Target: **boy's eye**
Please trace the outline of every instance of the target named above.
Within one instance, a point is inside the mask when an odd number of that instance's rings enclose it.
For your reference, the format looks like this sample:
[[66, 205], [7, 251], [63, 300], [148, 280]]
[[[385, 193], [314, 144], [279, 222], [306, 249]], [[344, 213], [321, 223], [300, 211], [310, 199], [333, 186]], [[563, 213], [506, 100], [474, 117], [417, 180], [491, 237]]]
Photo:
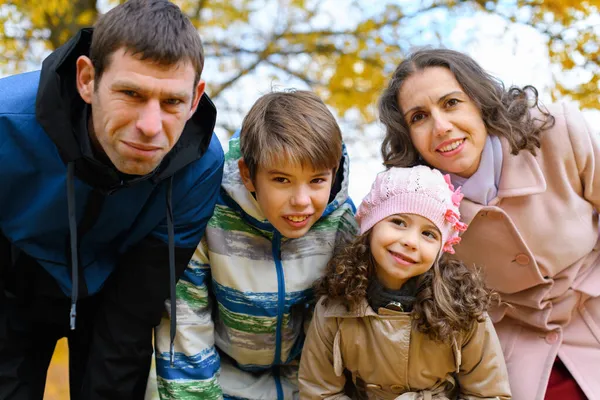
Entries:
[[326, 179], [322, 178], [316, 178], [312, 180], [311, 183], [316, 184], [318, 184], [326, 182]]
[[290, 181], [286, 178], [282, 177], [276, 177], [272, 179], [276, 182], [283, 183], [287, 183]]

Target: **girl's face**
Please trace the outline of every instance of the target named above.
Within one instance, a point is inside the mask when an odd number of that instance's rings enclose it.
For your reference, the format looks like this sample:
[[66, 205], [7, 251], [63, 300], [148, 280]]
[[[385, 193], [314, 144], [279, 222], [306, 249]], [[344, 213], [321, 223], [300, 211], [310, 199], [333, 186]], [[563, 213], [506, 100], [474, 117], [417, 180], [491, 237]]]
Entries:
[[431, 221], [421, 216], [413, 214], [395, 214], [384, 219], [373, 226], [370, 237], [370, 249], [375, 262], [375, 268], [377, 277], [383, 286], [392, 290], [399, 289], [408, 279], [422, 274], [431, 268], [441, 249], [441, 235], [439, 231]]
[[402, 85], [398, 94], [399, 106], [409, 130], [413, 145], [427, 163], [434, 168], [468, 178], [477, 171], [487, 136], [487, 131], [479, 109], [464, 91], [450, 70], [442, 67], [429, 67], [410, 76]]

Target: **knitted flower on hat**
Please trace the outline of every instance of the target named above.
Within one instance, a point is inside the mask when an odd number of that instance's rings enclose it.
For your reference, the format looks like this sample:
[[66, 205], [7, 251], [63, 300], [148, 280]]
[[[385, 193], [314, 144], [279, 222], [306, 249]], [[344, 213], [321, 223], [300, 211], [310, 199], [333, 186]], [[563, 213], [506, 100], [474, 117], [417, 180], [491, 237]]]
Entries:
[[363, 234], [373, 227], [376, 223], [394, 214], [414, 214], [422, 216], [430, 220], [439, 230], [442, 236], [442, 251], [454, 254], [453, 245], [460, 242], [459, 232], [465, 231], [467, 227], [460, 219], [459, 205], [463, 197], [459, 188], [455, 191], [448, 175], [444, 176], [438, 171], [425, 166], [417, 166], [410, 168], [391, 168], [378, 174], [369, 193], [360, 205], [357, 212], [356, 217], [360, 227], [360, 233]]

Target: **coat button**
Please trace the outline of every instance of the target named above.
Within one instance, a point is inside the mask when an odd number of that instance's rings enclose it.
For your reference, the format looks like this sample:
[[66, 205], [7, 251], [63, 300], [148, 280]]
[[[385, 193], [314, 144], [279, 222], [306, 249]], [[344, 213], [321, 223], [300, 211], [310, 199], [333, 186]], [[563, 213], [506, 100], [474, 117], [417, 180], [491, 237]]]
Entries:
[[530, 261], [530, 257], [525, 254], [521, 253], [522, 254], [518, 254], [515, 258], [515, 261], [520, 265], [528, 265]]
[[404, 391], [404, 387], [401, 385], [400, 385], [394, 384], [396, 385], [391, 385], [390, 388], [393, 393], [396, 394], [402, 393]]
[[548, 344], [553, 344], [557, 342], [559, 338], [559, 334], [557, 332], [553, 331], [547, 334], [545, 339]]
[[366, 389], [370, 389], [379, 390], [382, 388], [381, 385], [368, 383], [365, 385]]

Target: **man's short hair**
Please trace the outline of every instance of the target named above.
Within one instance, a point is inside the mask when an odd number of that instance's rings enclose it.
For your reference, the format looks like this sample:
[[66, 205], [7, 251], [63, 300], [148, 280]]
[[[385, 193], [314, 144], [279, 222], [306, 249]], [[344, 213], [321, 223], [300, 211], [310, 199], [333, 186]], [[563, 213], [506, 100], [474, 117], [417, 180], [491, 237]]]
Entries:
[[96, 22], [91, 45], [90, 58], [94, 66], [95, 74], [95, 84], [98, 84], [104, 71], [109, 67], [112, 54], [123, 47], [133, 55], [138, 55], [143, 60], [150, 60], [160, 65], [169, 66], [175, 65], [181, 61], [190, 62], [196, 72], [194, 88], [198, 82], [203, 69], [204, 57], [202, 44], [199, 34], [187, 16], [182, 13], [178, 6], [166, 0], [131, 0], [117, 6], [101, 16]]
[[244, 119], [240, 134], [240, 144], [242, 156], [250, 172], [250, 177], [254, 180], [259, 166], [266, 167], [282, 163], [310, 167], [318, 171], [337, 168], [342, 156], [342, 138], [340, 129], [333, 115], [317, 95], [309, 91], [271, 92], [258, 99]]

